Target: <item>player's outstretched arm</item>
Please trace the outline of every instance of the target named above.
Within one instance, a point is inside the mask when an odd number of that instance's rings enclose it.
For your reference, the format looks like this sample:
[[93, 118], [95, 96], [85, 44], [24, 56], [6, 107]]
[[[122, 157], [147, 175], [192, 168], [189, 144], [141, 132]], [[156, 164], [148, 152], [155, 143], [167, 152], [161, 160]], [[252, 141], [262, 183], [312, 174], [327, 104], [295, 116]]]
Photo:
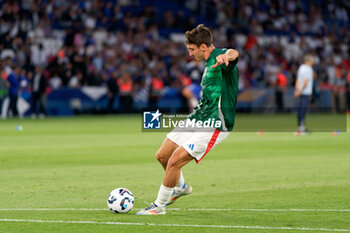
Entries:
[[216, 64], [215, 64], [210, 68], [214, 68], [225, 63], [226, 66], [228, 66], [230, 61], [234, 61], [239, 55], [238, 51], [233, 49], [230, 49], [226, 51], [226, 53], [219, 55], [216, 58]]

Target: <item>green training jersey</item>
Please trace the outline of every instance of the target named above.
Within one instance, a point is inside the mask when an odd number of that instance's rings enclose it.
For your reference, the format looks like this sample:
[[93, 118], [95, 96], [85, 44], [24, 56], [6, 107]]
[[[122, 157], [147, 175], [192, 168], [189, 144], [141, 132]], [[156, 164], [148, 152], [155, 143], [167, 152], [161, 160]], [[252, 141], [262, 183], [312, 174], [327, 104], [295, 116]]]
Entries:
[[210, 68], [216, 63], [216, 56], [226, 53], [227, 49], [221, 49], [215, 48], [211, 53], [209, 57], [206, 61], [206, 64], [201, 83], [202, 91], [202, 98], [198, 105], [194, 109], [193, 113], [189, 115], [189, 119], [198, 121], [206, 121], [208, 119], [221, 122], [220, 127], [214, 127], [220, 130], [231, 131], [233, 128], [235, 120], [235, 113], [238, 89], [238, 71], [236, 66], [238, 59], [230, 62], [228, 66], [223, 64], [214, 68]]

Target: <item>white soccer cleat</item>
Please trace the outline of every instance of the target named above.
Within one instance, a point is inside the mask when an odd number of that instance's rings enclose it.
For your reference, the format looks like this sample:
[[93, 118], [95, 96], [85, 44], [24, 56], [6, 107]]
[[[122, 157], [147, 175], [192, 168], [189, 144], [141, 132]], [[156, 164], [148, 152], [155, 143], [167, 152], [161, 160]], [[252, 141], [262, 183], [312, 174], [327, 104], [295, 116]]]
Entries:
[[174, 191], [172, 195], [170, 200], [169, 201], [166, 205], [167, 206], [173, 204], [179, 197], [191, 194], [192, 192], [192, 187], [188, 185], [185, 184], [183, 189], [179, 192]]
[[159, 207], [154, 203], [152, 203], [152, 204], [144, 209], [143, 209], [136, 213], [136, 215], [162, 215], [166, 214], [165, 208], [163, 207]]

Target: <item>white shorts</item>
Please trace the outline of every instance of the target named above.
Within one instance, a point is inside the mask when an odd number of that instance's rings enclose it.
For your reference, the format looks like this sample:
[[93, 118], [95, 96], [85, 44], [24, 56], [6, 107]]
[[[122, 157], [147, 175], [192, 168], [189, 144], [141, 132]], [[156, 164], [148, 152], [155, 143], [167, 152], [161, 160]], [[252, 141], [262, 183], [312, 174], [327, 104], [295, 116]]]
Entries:
[[206, 129], [206, 132], [196, 132], [190, 131], [180, 132], [175, 128], [174, 130], [167, 134], [167, 138], [174, 142], [179, 146], [183, 146], [186, 151], [196, 160], [197, 164], [201, 161], [207, 153], [222, 141], [228, 136], [230, 132], [225, 131], [221, 131], [217, 129], [213, 128]]

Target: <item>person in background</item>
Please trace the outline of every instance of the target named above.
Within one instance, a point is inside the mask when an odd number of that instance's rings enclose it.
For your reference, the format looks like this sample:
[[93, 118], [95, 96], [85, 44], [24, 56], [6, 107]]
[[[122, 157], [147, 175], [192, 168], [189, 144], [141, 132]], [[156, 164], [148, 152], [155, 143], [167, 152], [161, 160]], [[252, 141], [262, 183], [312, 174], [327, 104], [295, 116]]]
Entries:
[[305, 124], [305, 119], [308, 108], [311, 98], [312, 94], [313, 80], [313, 71], [312, 67], [314, 63], [314, 58], [310, 55], [308, 54], [304, 56], [304, 63], [298, 68], [297, 75], [297, 80], [296, 80], [294, 96], [299, 99], [298, 116], [298, 132], [302, 133], [306, 133], [307, 131]]
[[128, 72], [124, 72], [121, 77], [117, 80], [117, 83], [119, 87], [120, 107], [120, 112], [123, 113], [131, 113], [133, 109], [133, 81], [130, 74]]
[[[29, 81], [28, 77], [30, 73], [31, 72], [28, 72], [24, 69], [23, 68], [20, 70], [20, 74], [18, 78], [19, 86], [20, 91], [24, 91], [28, 89], [29, 87]], [[20, 97], [20, 92], [19, 95]]]
[[4, 119], [8, 118], [7, 117], [7, 111], [8, 107], [7, 96], [8, 83], [7, 81], [8, 75], [5, 71], [5, 70], [1, 63], [0, 66], [0, 108], [1, 118]]
[[335, 107], [335, 112], [340, 113], [342, 112], [342, 109], [344, 109], [344, 95], [345, 97], [344, 89], [346, 82], [345, 78], [344, 71], [341, 66], [336, 66], [335, 69], [335, 76], [331, 88], [332, 86], [332, 92], [334, 104], [333, 107]]
[[275, 98], [278, 112], [283, 112], [284, 110], [284, 93], [286, 92], [287, 88], [287, 80], [288, 82], [286, 75], [284, 74], [282, 66], [279, 68], [279, 72], [277, 73], [277, 77], [274, 83], [275, 87]]
[[[31, 117], [34, 119], [37, 115], [41, 118], [43, 118], [45, 113], [45, 109], [43, 101], [43, 97], [46, 89], [46, 79], [44, 75], [43, 74], [42, 69], [40, 66], [36, 66], [34, 74], [33, 74], [31, 79], [32, 93], [32, 107], [31, 105], [32, 112]], [[39, 115], [37, 111], [39, 106]]]
[[346, 112], [349, 116], [350, 112], [350, 73], [349, 71], [346, 77], [346, 98], [347, 110]]
[[8, 109], [8, 115], [11, 111], [12, 116], [17, 116], [18, 114], [17, 105], [18, 95], [19, 83], [18, 79], [20, 72], [20, 67], [16, 67], [18, 66], [14, 67], [12, 72], [8, 75], [7, 80], [8, 93], [10, 101]]
[[3, 100], [4, 94], [5, 96], [6, 82], [5, 84], [7, 77], [7, 75], [6, 74], [0, 66], [0, 107], [1, 105]]
[[108, 96], [108, 107], [107, 111], [108, 113], [112, 113], [113, 111], [113, 107], [116, 94], [118, 94], [119, 90], [119, 87], [117, 83], [118, 72], [116, 71], [114, 71], [111, 76], [108, 80], [107, 82]]
[[201, 79], [201, 72], [202, 74], [204, 70], [204, 66], [203, 63], [195, 60], [191, 62], [186, 66], [187, 70], [187, 75], [184, 75], [180, 76], [180, 80], [184, 86], [181, 92], [182, 94], [187, 100], [190, 112], [196, 107], [201, 97], [201, 85], [200, 87]]
[[162, 93], [161, 93], [164, 86], [164, 82], [162, 78], [158, 75], [157, 75], [156, 71], [153, 71], [153, 76], [151, 79], [150, 87], [149, 104], [151, 109], [155, 109], [159, 106], [157, 104], [159, 99], [161, 98]]

